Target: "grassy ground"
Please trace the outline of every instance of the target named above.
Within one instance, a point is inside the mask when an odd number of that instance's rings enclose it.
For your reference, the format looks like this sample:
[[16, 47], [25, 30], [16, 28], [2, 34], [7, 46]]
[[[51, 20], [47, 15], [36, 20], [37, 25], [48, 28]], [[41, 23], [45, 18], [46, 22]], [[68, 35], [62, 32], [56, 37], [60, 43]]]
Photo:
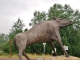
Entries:
[[[46, 55], [42, 54], [42, 55], [31, 54], [27, 54], [29, 57], [34, 59], [34, 58], [38, 59], [39, 58], [43, 58], [45, 60], [80, 60], [80, 58], [72, 56], [68, 57], [67, 57], [64, 55], [59, 56], [55, 57], [56, 56]], [[1, 56], [0, 54], [0, 58], [10, 58], [10, 54], [2, 54]], [[17, 54], [13, 54], [11, 58], [18, 58]], [[24, 58], [24, 57], [23, 56], [23, 58]]]
[[[46, 58], [50, 57], [52, 56], [48, 54], [46, 55], [42, 54], [42, 55], [30, 54], [26, 54], [31, 58], [41, 58], [39, 57]], [[18, 54], [12, 54], [10, 57], [10, 54], [5, 53], [7, 54], [4, 53], [2, 54], [0, 54], [0, 58], [8, 58], [6, 57], [18, 58]], [[23, 57], [24, 57], [24, 56], [23, 55]]]

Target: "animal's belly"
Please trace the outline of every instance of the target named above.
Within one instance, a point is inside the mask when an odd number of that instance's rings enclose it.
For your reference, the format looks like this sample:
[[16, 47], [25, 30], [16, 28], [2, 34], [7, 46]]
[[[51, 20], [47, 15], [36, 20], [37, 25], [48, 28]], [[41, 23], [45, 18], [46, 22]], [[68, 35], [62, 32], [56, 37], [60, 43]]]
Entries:
[[40, 37], [35, 37], [31, 39], [28, 39], [27, 44], [28, 45], [30, 45], [35, 43], [44, 42], [52, 42], [51, 38], [49, 37], [51, 36], [38, 36]]

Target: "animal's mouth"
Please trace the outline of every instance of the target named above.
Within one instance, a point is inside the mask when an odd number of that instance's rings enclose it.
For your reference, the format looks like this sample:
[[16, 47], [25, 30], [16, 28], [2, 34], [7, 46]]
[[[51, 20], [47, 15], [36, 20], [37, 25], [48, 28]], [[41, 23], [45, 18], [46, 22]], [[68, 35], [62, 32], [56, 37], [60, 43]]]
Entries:
[[73, 24], [73, 22], [71, 20], [68, 24], [67, 22], [67, 26], [69, 26]]
[[70, 24], [73, 24], [72, 20], [71, 22], [70, 20]]
[[62, 25], [69, 26], [73, 24], [74, 23], [71, 21], [67, 23], [65, 23]]

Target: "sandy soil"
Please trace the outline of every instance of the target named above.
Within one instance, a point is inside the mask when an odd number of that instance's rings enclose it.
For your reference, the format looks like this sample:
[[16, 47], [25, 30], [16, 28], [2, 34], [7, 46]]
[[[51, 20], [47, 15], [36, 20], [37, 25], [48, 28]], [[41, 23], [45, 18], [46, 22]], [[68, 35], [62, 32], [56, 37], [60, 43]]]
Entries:
[[67, 57], [63, 56], [58, 56], [56, 57], [51, 57], [43, 59], [45, 60], [80, 60], [80, 58], [71, 56]]

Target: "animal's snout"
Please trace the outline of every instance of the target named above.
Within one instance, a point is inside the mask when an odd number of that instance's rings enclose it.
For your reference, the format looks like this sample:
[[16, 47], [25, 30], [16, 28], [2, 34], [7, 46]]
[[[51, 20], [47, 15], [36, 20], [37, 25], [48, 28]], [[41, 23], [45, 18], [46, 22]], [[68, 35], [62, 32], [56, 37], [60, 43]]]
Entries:
[[72, 20], [71, 22], [70, 20], [70, 24], [73, 24]]

